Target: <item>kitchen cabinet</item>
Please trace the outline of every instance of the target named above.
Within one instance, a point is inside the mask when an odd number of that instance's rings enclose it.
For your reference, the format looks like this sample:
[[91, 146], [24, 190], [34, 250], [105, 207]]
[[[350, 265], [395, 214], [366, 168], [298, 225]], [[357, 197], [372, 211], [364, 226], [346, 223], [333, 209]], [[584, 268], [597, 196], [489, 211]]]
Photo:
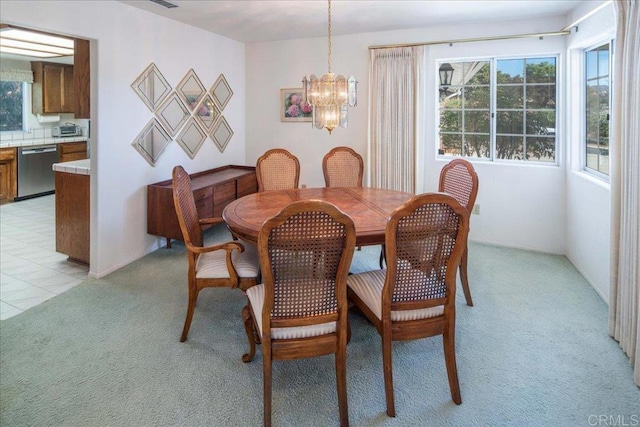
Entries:
[[90, 261], [90, 176], [86, 174], [68, 173], [55, 170], [55, 189], [56, 193], [55, 202], [56, 244], [56, 251], [68, 255], [70, 260], [88, 265]]
[[89, 40], [79, 39], [74, 39], [74, 65], [73, 72], [74, 84], [75, 106], [74, 117], [77, 119], [81, 118], [90, 119], [90, 44]]
[[32, 110], [33, 114], [63, 113], [74, 113], [75, 109], [74, 75], [73, 65], [36, 61], [31, 63], [34, 78], [34, 82], [32, 88]]
[[[255, 167], [229, 165], [190, 175], [193, 192], [199, 218], [221, 217], [224, 207], [232, 201], [243, 196], [257, 192], [257, 183]], [[172, 181], [166, 180], [147, 186], [147, 233], [167, 238], [167, 248], [171, 248], [171, 239], [183, 240], [173, 200]]]
[[17, 196], [17, 171], [16, 148], [2, 148], [0, 151], [0, 203], [11, 201]]
[[59, 148], [60, 162], [66, 162], [70, 161], [87, 159], [87, 141], [79, 141], [81, 142], [61, 143], [59, 144]]

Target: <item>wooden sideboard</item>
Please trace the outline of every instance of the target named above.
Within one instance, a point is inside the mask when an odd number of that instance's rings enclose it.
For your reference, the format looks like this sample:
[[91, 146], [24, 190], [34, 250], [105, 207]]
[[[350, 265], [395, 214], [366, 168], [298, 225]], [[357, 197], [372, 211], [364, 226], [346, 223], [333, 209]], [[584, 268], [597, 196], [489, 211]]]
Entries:
[[[215, 217], [221, 217], [223, 210], [227, 204], [243, 196], [257, 192], [257, 183], [255, 167], [230, 165], [196, 173], [190, 175], [196, 205], [200, 219]], [[167, 238], [167, 248], [171, 248], [171, 239], [183, 240], [173, 201], [172, 180], [167, 180], [147, 185], [147, 233]]]

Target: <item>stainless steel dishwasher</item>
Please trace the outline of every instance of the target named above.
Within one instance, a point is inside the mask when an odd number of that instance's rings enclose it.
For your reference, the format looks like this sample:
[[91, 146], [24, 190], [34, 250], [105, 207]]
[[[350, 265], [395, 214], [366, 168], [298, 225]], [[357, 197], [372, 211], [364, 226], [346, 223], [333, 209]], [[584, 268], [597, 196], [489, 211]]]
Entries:
[[22, 147], [18, 147], [18, 158], [17, 171], [18, 175], [17, 186], [18, 195], [15, 199], [16, 201], [43, 195], [54, 193], [55, 187], [55, 175], [51, 165], [59, 161], [57, 146], [55, 143], [50, 145], [46, 145]]

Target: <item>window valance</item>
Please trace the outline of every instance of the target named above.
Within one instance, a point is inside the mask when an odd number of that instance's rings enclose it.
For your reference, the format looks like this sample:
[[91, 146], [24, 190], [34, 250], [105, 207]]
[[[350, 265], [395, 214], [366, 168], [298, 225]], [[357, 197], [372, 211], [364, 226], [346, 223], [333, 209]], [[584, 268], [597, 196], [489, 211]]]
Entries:
[[0, 68], [0, 81], [19, 81], [29, 83], [33, 83], [33, 73], [31, 70], [21, 69], [10, 69]]

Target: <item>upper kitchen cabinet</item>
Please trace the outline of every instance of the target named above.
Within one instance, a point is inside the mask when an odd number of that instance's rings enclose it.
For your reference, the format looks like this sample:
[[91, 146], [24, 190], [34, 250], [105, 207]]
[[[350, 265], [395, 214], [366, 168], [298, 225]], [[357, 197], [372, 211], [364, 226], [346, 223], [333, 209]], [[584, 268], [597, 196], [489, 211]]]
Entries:
[[31, 63], [34, 79], [32, 90], [32, 114], [63, 113], [75, 113], [74, 76], [73, 65], [37, 61]]
[[75, 106], [75, 118], [90, 119], [90, 41], [81, 39], [74, 39], [74, 84]]
[[73, 113], [75, 118], [90, 118], [90, 87], [89, 52], [89, 40], [74, 39], [74, 65], [39, 61], [31, 62], [34, 80], [32, 91], [32, 114]]

